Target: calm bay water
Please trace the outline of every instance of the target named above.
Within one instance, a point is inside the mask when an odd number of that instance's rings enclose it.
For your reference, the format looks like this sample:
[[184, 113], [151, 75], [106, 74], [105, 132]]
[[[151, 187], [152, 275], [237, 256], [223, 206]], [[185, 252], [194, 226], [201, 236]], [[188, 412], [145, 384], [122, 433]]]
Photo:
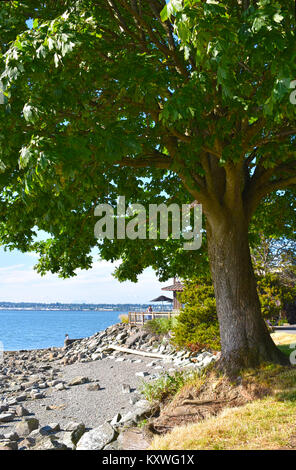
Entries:
[[0, 340], [3, 344], [5, 350], [35, 349], [52, 347], [54, 346], [59, 347], [63, 346], [66, 332], [70, 338], [79, 338], [93, 335], [93, 334], [106, 328], [111, 325], [119, 322], [118, 316], [122, 313], [127, 312], [111, 311], [41, 311], [17, 310], [19, 311], [7, 310], [0, 310]]

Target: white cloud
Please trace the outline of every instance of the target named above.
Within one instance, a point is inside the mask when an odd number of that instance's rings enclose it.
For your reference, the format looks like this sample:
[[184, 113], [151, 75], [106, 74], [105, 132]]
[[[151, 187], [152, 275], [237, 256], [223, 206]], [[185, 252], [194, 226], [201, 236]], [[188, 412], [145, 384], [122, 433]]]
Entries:
[[[61, 279], [56, 275], [49, 273], [42, 277], [33, 269], [33, 262], [32, 257], [25, 255], [21, 255], [22, 259], [27, 262], [23, 264], [14, 264], [0, 267], [0, 301], [70, 302], [113, 303], [129, 303], [148, 302], [153, 298], [161, 294], [161, 288], [164, 285], [159, 283], [154, 273], [151, 269], [147, 269], [139, 278], [138, 283], [126, 282], [120, 283], [111, 275], [118, 263], [112, 263], [105, 261], [101, 261], [95, 262], [90, 270], [78, 270], [77, 276], [66, 280]], [[9, 253], [1, 253], [1, 260], [5, 258], [6, 265], [10, 261]], [[15, 254], [12, 258], [15, 260]]]
[[0, 267], [0, 276], [1, 274], [1, 273], [5, 273], [8, 272], [13, 271], [20, 268], [26, 266], [23, 264], [18, 264], [16, 265], [7, 266], [3, 267]]

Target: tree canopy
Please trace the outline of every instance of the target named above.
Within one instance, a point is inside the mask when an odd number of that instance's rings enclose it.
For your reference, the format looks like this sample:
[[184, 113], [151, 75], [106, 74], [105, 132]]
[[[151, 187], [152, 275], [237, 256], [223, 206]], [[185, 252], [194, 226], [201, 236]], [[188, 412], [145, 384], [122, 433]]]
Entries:
[[[289, 101], [290, 81], [296, 77], [293, 2], [257, 1], [247, 9], [238, 1], [221, 2], [173, 1], [166, 5], [161, 1], [73, 1], [43, 2], [35, 0], [26, 2], [1, 2], [1, 45], [3, 67], [2, 81], [8, 101], [1, 108], [1, 132], [2, 242], [28, 250], [36, 227], [51, 234], [52, 238], [38, 246], [43, 260], [39, 267], [70, 276], [76, 268], [90, 266], [89, 250], [96, 244], [92, 231], [94, 205], [99, 202], [115, 203], [117, 195], [123, 194], [131, 201], [164, 201], [163, 191], [174, 201], [186, 202], [195, 198], [203, 203], [205, 212], [216, 210], [219, 200], [235, 197], [233, 186], [243, 192], [250, 217], [261, 199], [269, 192], [295, 183], [295, 107]], [[131, 257], [131, 266], [136, 267], [128, 242], [106, 242], [100, 246], [103, 256], [110, 258], [122, 257], [127, 267], [127, 257]], [[245, 180], [241, 185], [224, 183], [233, 171], [233, 163], [244, 166]], [[154, 244], [144, 240], [134, 253], [149, 252], [149, 259], [161, 264]], [[170, 261], [172, 249], [178, 259], [179, 247], [174, 242], [164, 245], [160, 258]], [[25, 20], [30, 18], [33, 23], [30, 29]], [[196, 253], [188, 255], [196, 260]]]
[[[5, 104], [0, 106], [1, 214], [0, 238], [2, 244], [24, 250], [36, 249], [41, 255], [39, 270], [57, 272], [64, 276], [73, 275], [77, 267], [88, 268], [91, 264], [91, 249], [97, 245], [103, 258], [124, 260], [118, 278], [135, 278], [145, 266], [154, 265], [164, 277], [205, 259], [203, 252], [184, 255], [177, 241], [106, 240], [99, 244], [94, 237], [94, 207], [102, 201], [115, 205], [118, 195], [125, 195], [128, 202], [189, 202], [196, 200], [203, 205], [220, 328], [223, 323], [222, 350], [230, 331], [243, 342], [259, 344], [259, 336], [235, 333], [233, 329], [246, 324], [246, 314], [259, 308], [248, 249], [248, 227], [262, 200], [278, 190], [292, 196], [296, 183], [295, 139], [296, 107], [290, 99], [292, 81], [296, 79], [295, 20], [294, 2], [267, 0], [231, 0], [227, 1], [175, 0], [82, 0], [42, 1], [33, 0], [25, 2], [0, 2], [1, 29], [0, 34], [2, 73], [1, 78], [6, 98]], [[51, 234], [47, 241], [35, 243], [34, 235], [37, 228]], [[250, 330], [264, 332], [258, 311], [257, 318]], [[231, 323], [221, 318], [232, 311]], [[257, 347], [263, 357], [264, 347]]]

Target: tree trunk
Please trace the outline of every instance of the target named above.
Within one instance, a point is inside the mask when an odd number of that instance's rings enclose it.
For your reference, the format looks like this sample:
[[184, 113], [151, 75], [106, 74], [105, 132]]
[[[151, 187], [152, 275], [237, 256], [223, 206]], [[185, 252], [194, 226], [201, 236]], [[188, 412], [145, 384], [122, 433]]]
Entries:
[[275, 345], [271, 338], [261, 313], [261, 308], [257, 290], [256, 281], [251, 261], [248, 238], [248, 225], [243, 215], [237, 215], [220, 218], [215, 222], [208, 219], [207, 224], [207, 233], [209, 254], [212, 277], [214, 285], [220, 329], [222, 354], [221, 359], [221, 366], [227, 373], [233, 375], [243, 368], [254, 367], [263, 362], [269, 361], [282, 364], [288, 364], [288, 360]]

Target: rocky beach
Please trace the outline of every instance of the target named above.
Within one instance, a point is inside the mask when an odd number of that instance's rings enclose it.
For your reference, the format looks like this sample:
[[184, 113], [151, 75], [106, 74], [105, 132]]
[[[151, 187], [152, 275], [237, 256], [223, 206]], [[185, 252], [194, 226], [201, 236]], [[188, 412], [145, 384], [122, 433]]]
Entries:
[[144, 448], [149, 446], [149, 436], [137, 438], [138, 431], [136, 426], [141, 421], [158, 412], [159, 404], [151, 403], [144, 399], [140, 392], [143, 381], [153, 382], [163, 374], [171, 374], [180, 369], [188, 371], [203, 369], [218, 358], [208, 351], [193, 352], [178, 351], [172, 346], [168, 337], [160, 338], [154, 336], [141, 327], [131, 327], [125, 324], [116, 324], [88, 338], [65, 342], [65, 348], [52, 348], [40, 350], [5, 352], [0, 368], [0, 449], [7, 450], [76, 449], [115, 449]]

